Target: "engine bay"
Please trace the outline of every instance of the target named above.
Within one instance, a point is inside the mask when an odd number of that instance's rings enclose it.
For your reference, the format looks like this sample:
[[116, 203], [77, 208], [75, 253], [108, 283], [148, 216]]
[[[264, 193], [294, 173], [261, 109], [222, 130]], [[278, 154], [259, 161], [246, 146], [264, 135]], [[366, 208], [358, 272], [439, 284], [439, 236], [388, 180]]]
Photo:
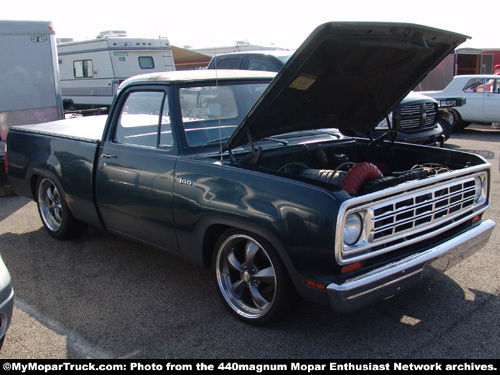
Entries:
[[303, 164], [298, 164], [294, 163], [285, 165], [282, 170], [289, 174], [291, 169], [300, 170], [299, 177], [334, 185], [340, 187], [353, 196], [367, 194], [382, 190], [408, 181], [419, 180], [437, 174], [451, 171], [451, 169], [443, 165], [437, 164], [416, 164], [411, 169], [404, 171], [396, 171], [389, 174], [391, 175], [384, 175], [376, 165], [368, 162], [344, 162], [334, 169], [312, 169]]
[[270, 170], [278, 174], [323, 186], [333, 186], [343, 189], [352, 196], [358, 196], [368, 194], [389, 188], [410, 181], [425, 179], [435, 175], [449, 172], [475, 164], [465, 154], [459, 159], [450, 157], [451, 153], [445, 149], [436, 149], [430, 153], [428, 148], [414, 148], [410, 145], [373, 146], [357, 142], [345, 142], [333, 147], [311, 145], [304, 147], [298, 152], [277, 153], [261, 154], [258, 159], [254, 159], [251, 164], [259, 169]]

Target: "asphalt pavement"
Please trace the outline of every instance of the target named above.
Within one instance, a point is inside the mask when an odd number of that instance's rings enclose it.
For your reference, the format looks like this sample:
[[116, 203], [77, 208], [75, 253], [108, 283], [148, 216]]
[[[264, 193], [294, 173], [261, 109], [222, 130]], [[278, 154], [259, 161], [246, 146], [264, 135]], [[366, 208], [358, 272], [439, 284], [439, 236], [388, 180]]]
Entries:
[[293, 359], [447, 359], [482, 359], [500, 358], [500, 257], [498, 245], [500, 241], [500, 177], [499, 168], [500, 130], [475, 124], [450, 138], [445, 147], [478, 153], [492, 164], [492, 205], [485, 215], [498, 223], [489, 244], [476, 254], [441, 276], [406, 293], [356, 312], [344, 315], [335, 313], [327, 306], [303, 302], [285, 319], [267, 327], [255, 327], [243, 324], [229, 314], [219, 300], [208, 271], [191, 265], [173, 256], [93, 228], [75, 241], [58, 241], [51, 238], [42, 227], [34, 202], [16, 196], [0, 197], [0, 252], [11, 273], [16, 295], [14, 318], [0, 355], [0, 359], [148, 358], [175, 359], [193, 358], [236, 359], [263, 359], [270, 358]]

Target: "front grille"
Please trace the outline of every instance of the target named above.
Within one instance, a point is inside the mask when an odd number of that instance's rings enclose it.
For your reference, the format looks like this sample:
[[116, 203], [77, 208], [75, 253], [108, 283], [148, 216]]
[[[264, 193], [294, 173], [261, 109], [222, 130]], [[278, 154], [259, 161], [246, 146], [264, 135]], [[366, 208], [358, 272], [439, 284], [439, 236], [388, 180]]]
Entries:
[[434, 127], [437, 120], [437, 107], [436, 103], [431, 102], [425, 103], [402, 106], [399, 111], [399, 114], [396, 114], [396, 126], [399, 130], [407, 132], [412, 132]]
[[340, 265], [370, 258], [435, 238], [444, 233], [469, 220], [480, 212], [484, 211], [488, 205], [487, 199], [476, 197], [477, 189], [476, 180], [477, 176], [486, 181], [486, 172], [469, 173], [457, 172], [434, 176], [423, 180], [411, 181], [383, 191], [362, 196], [344, 202], [337, 226], [337, 237], [343, 239], [343, 230], [346, 219], [350, 214], [358, 214], [364, 222], [364, 229], [361, 238], [352, 246], [344, 244], [342, 239], [336, 243], [336, 257]]
[[475, 183], [474, 179], [469, 179], [464, 181], [448, 185], [432, 191], [426, 191], [388, 203], [377, 205], [373, 207], [373, 226], [371, 230], [371, 237], [374, 243], [388, 237], [393, 238], [396, 236], [411, 232], [425, 226], [432, 225], [443, 220], [450, 220], [453, 215], [464, 211], [473, 206], [475, 193]]

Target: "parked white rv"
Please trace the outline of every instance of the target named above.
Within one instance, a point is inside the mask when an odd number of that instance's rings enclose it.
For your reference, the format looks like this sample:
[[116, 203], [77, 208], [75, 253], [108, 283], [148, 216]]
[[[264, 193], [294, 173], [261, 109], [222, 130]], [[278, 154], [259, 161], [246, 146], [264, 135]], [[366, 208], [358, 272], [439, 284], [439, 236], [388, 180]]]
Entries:
[[148, 39], [127, 37], [125, 31], [107, 31], [99, 34], [96, 39], [80, 41], [58, 42], [59, 68], [64, 109], [84, 109], [102, 107], [109, 107], [120, 83], [131, 76], [144, 73], [175, 70], [174, 61], [170, 44], [167, 38], [156, 38]]
[[57, 56], [55, 34], [52, 27], [52, 23], [47, 21], [0, 21], [0, 45], [2, 49], [0, 56], [0, 130], [1, 140], [5, 141], [8, 129], [14, 125], [21, 125], [52, 121], [63, 118], [63, 112], [57, 62]]

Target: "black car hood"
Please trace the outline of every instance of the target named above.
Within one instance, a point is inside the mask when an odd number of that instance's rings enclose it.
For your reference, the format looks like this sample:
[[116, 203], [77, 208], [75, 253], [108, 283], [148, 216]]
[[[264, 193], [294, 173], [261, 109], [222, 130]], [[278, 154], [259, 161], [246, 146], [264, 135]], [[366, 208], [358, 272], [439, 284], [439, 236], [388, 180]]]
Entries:
[[327, 23], [320, 26], [311, 34], [280, 71], [276, 77], [224, 146], [224, 150], [229, 150], [244, 144], [266, 137], [301, 130], [327, 128], [336, 128], [367, 135], [425, 76], [432, 69], [455, 48], [466, 40], [467, 36], [419, 25], [394, 23], [350, 23]]

